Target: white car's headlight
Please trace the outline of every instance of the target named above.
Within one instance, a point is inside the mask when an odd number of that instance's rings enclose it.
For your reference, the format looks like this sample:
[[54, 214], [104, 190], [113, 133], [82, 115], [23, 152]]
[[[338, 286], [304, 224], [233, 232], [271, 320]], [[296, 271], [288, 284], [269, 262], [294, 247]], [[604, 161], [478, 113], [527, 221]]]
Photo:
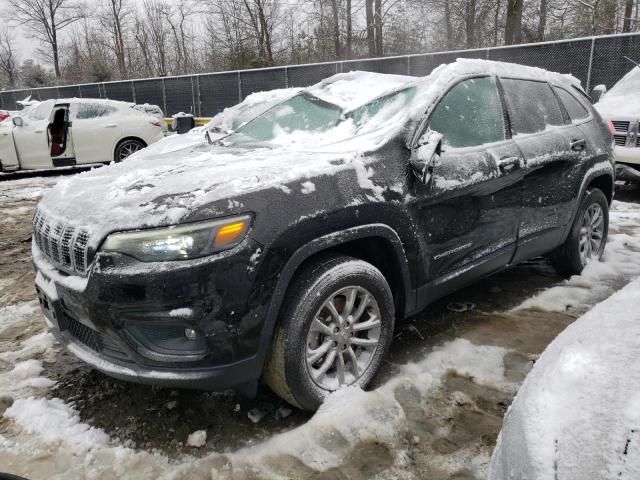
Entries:
[[249, 229], [251, 222], [251, 215], [245, 215], [204, 222], [193, 223], [172, 227], [117, 233], [109, 235], [102, 246], [100, 251], [111, 252], [116, 252], [128, 255], [145, 262], [188, 259], [204, 256], [234, 247], [242, 241]]

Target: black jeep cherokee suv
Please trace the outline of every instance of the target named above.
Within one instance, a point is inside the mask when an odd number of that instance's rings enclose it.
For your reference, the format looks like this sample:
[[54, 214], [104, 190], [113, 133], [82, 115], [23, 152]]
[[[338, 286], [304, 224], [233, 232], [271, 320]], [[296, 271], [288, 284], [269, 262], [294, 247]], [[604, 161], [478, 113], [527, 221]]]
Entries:
[[426, 308], [430, 302], [480, 278], [534, 256], [549, 254], [557, 267], [566, 274], [579, 274], [588, 260], [600, 258], [605, 246], [614, 180], [611, 135], [574, 78], [528, 67], [474, 60], [459, 60], [421, 79], [359, 72], [336, 75], [306, 90], [296, 91], [238, 128], [204, 142], [185, 141], [185, 148], [163, 148], [163, 142], [122, 162], [60, 181], [41, 201], [34, 218], [33, 251], [37, 289], [51, 332], [75, 355], [104, 373], [122, 379], [165, 386], [210, 389], [234, 388], [251, 392], [261, 377], [285, 400], [304, 409], [315, 409], [329, 392], [349, 383], [365, 387], [379, 369], [393, 336], [394, 322]]

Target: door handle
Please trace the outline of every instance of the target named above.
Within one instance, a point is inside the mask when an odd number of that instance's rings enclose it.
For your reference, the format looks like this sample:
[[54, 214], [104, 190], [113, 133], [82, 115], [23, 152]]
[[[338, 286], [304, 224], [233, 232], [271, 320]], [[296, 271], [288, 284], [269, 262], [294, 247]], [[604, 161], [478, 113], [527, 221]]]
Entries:
[[115, 124], [109, 124], [104, 127], [105, 128], [115, 128], [119, 125]]
[[520, 165], [520, 157], [514, 156], [510, 157], [505, 157], [498, 160], [497, 164], [501, 171], [506, 172], [511, 171], [515, 166]]
[[571, 150], [579, 152], [585, 150], [586, 146], [586, 141], [583, 139], [578, 139], [576, 140], [572, 140], [570, 144]]
[[33, 132], [36, 134], [41, 134], [45, 132], [42, 130], [37, 130]]

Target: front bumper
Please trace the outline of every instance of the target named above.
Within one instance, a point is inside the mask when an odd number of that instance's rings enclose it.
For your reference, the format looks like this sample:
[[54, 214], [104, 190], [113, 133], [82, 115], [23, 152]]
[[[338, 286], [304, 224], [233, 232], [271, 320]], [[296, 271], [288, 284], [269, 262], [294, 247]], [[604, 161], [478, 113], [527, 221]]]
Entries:
[[640, 184], [640, 165], [629, 165], [618, 163], [616, 165], [616, 179]]
[[[241, 387], [255, 383], [262, 371], [262, 361], [258, 351], [262, 338], [263, 319], [268, 296], [251, 294], [255, 278], [250, 259], [258, 246], [250, 241], [223, 254], [191, 261], [167, 262], [160, 269], [158, 264], [145, 264], [121, 255], [100, 255], [95, 261], [87, 279], [66, 276], [49, 264], [34, 244], [33, 249], [37, 293], [51, 333], [75, 356], [100, 371], [113, 377], [134, 382], [168, 387], [216, 390]], [[196, 341], [187, 340], [184, 334], [187, 328], [198, 332]]]

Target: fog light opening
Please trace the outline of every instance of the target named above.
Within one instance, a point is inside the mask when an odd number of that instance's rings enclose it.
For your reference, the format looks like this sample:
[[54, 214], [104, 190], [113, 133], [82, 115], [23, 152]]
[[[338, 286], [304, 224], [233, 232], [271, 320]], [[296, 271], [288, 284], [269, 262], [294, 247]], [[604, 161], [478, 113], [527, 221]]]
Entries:
[[197, 338], [197, 332], [193, 329], [189, 328], [185, 328], [184, 333], [185, 337], [189, 340], [196, 340]]

